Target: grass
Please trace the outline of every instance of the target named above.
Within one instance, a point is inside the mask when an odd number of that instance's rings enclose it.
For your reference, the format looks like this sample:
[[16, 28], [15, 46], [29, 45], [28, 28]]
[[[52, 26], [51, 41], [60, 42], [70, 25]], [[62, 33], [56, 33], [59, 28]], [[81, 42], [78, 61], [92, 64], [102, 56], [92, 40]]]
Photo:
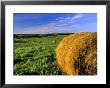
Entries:
[[[62, 74], [59, 69], [56, 62], [55, 53], [54, 51], [56, 46], [57, 46], [60, 40], [62, 40], [63, 36], [64, 37], [68, 35], [59, 35], [53, 36], [55, 35], [50, 35], [43, 37], [44, 36], [38, 37], [29, 37], [29, 36], [33, 36], [32, 35], [28, 35], [28, 36], [27, 38], [26, 35], [16, 35], [14, 38], [14, 75], [60, 75]], [[54, 41], [56, 42], [53, 42]]]

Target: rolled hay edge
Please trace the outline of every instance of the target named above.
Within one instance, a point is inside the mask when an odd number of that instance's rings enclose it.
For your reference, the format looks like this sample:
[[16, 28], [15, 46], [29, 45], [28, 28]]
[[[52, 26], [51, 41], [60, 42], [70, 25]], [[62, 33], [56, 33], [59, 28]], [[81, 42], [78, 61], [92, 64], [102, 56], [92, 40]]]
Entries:
[[68, 36], [63, 38], [58, 45], [55, 50], [56, 54], [56, 58], [58, 65], [62, 72], [63, 72], [68, 75], [96, 75], [97, 73], [97, 33], [95, 32], [80, 32], [82, 33], [77, 33], [69, 35]]

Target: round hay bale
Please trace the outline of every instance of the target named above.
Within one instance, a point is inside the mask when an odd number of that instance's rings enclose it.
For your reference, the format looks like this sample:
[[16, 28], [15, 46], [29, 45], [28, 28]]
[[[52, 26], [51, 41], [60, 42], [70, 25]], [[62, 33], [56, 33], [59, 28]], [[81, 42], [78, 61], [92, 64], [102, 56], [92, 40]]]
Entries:
[[82, 33], [78, 33], [72, 34], [68, 36], [63, 38], [60, 42], [56, 48], [55, 53], [56, 51], [56, 56], [57, 62], [59, 66], [59, 67], [64, 74], [71, 75], [93, 75], [97, 74], [97, 33], [95, 32], [80, 32]]

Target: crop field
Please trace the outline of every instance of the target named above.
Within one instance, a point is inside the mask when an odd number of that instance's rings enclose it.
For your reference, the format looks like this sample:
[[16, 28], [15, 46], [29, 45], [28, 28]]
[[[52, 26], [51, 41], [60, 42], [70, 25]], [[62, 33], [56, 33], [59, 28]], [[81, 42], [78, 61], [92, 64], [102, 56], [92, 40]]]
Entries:
[[96, 75], [97, 73], [97, 33], [95, 32], [83, 32], [79, 33], [71, 33], [73, 34], [68, 33], [64, 33], [48, 34], [14, 34], [14, 75]]
[[14, 13], [13, 18], [13, 69], [13, 75], [22, 75], [51, 76], [57, 75], [61, 76], [68, 75], [97, 75], [97, 13], [81, 13], [77, 12], [79, 13]]
[[14, 53], [13, 51], [14, 55], [14, 75], [63, 75], [63, 74], [59, 69], [56, 61], [55, 54], [55, 49], [58, 44], [60, 40], [63, 40], [61, 39], [69, 34], [47, 34], [49, 35], [45, 34], [46, 35], [42, 34], [14, 34]]

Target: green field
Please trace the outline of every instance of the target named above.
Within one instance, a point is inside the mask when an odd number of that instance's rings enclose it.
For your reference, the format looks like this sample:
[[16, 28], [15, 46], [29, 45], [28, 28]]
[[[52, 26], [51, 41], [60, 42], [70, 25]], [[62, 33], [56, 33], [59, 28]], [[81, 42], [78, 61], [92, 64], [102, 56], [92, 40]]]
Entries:
[[28, 35], [24, 34], [14, 34], [14, 53], [13, 51], [14, 55], [14, 75], [62, 75], [61, 71], [60, 71], [56, 62], [55, 53], [55, 49], [58, 44], [62, 38], [68, 35], [69, 34], [52, 34], [48, 35], [44, 34], [46, 35], [40, 34], [41, 35], [36, 34], [32, 35], [33, 34]]

